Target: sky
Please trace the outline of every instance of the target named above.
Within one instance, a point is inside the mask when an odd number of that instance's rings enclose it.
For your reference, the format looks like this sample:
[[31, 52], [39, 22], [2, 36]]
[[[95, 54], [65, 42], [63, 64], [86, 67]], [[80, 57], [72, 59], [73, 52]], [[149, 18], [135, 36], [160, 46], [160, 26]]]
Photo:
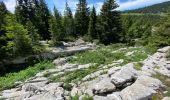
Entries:
[[[128, 10], [144, 7], [155, 4], [167, 1], [170, 1], [170, 0], [116, 0], [116, 1], [119, 5], [120, 6], [116, 9], [121, 11], [125, 10]], [[54, 6], [55, 5], [57, 9], [61, 12], [63, 12], [65, 7], [65, 0], [46, 0], [46, 2], [50, 10], [52, 10]], [[95, 6], [98, 13], [99, 13], [102, 6], [104, 0], [87, 0], [89, 8], [90, 7], [94, 6], [93, 5]], [[14, 12], [15, 8], [15, 4], [16, 4], [15, 0], [0, 0], [0, 1], [4, 1], [6, 5], [8, 10], [12, 12]], [[76, 7], [77, 2], [78, 4], [78, 0], [67, 0], [69, 5], [73, 12], [74, 14]]]

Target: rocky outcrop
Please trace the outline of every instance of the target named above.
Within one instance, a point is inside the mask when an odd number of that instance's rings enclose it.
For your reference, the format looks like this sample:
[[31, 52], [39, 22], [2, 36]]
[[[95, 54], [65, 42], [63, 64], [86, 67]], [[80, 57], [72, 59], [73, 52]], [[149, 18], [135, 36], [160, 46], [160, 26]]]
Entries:
[[165, 47], [161, 49], [160, 49], [153, 55], [147, 58], [144, 62], [144, 64], [142, 68], [143, 71], [148, 72], [154, 74], [159, 73], [166, 76], [170, 77], [170, 62], [166, 57], [168, 51], [170, 51], [170, 46], [166, 47]]
[[[93, 97], [94, 100], [151, 100], [154, 95], [159, 91], [163, 91], [166, 87], [161, 81], [157, 79], [152, 77], [153, 74], [159, 73], [164, 75], [169, 76], [169, 69], [170, 63], [166, 57], [166, 53], [170, 50], [169, 46], [159, 50], [153, 55], [147, 58], [143, 63], [142, 69], [140, 70], [135, 69], [136, 63], [132, 62], [122, 66], [120, 64], [123, 60], [118, 61], [114, 61], [113, 64], [105, 65], [100, 65], [96, 71], [96, 72], [91, 73], [83, 78], [77, 83], [69, 83], [73, 85], [71, 91], [64, 90], [64, 83], [60, 82], [53, 83], [50, 79], [51, 77], [61, 75], [62, 79], [64, 73], [69, 72], [75, 71], [79, 69], [86, 69], [97, 64], [89, 64], [83, 65], [75, 64], [71, 64], [68, 62], [72, 57], [61, 58], [54, 60], [55, 68], [51, 69], [39, 73], [38, 72], [36, 76], [29, 79], [24, 82], [18, 82], [16, 88], [8, 90], [4, 90], [0, 98], [4, 98], [18, 100], [69, 100], [69, 96], [73, 96], [80, 95], [79, 100], [83, 100], [84, 95], [87, 94]], [[169, 96], [161, 99], [164, 100], [169, 100]], [[71, 45], [67, 44], [67, 48]]]

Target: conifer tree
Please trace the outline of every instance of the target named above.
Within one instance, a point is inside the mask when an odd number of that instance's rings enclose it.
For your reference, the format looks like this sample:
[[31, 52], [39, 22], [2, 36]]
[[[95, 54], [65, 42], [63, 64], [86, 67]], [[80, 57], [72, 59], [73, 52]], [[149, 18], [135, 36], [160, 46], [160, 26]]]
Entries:
[[88, 9], [86, 0], [79, 0], [79, 4], [78, 2], [77, 7], [75, 15], [75, 22], [76, 34], [80, 36], [82, 36], [86, 34], [87, 34], [88, 30], [89, 16], [89, 7]]
[[63, 23], [64, 31], [67, 37], [68, 36], [73, 36], [74, 34], [74, 28], [75, 30], [74, 25], [74, 21], [72, 12], [69, 6], [68, 5], [67, 0], [66, 2], [64, 14]]
[[7, 12], [8, 12], [6, 7], [4, 3], [4, 2], [1, 1], [0, 4], [0, 56], [1, 54], [0, 59], [0, 64], [3, 58], [5, 58], [7, 53], [6, 52], [5, 48], [4, 48], [7, 44], [7, 39], [5, 34], [6, 32], [5, 25], [6, 27], [6, 20]]
[[39, 33], [44, 40], [49, 39], [50, 39], [49, 24], [50, 12], [46, 3], [45, 4], [45, 0], [39, 0], [39, 7], [38, 5], [36, 15], [37, 17], [39, 22], [38, 23], [37, 30], [38, 28]]
[[89, 35], [91, 39], [95, 39], [99, 36], [97, 36], [96, 25], [97, 19], [95, 7], [93, 6], [90, 16], [90, 19], [88, 31], [88, 35]]
[[102, 7], [100, 17], [101, 21], [100, 22], [100, 41], [105, 44], [109, 44], [114, 42], [118, 42], [119, 40], [119, 35], [121, 31], [120, 18], [119, 12], [118, 12], [115, 10], [118, 6], [115, 0], [105, 0], [105, 1]]
[[59, 41], [63, 40], [64, 36], [63, 32], [63, 28], [61, 22], [61, 17], [62, 19], [61, 15], [58, 10], [54, 7], [54, 16], [51, 16], [50, 21], [50, 26], [49, 30], [51, 33], [53, 44], [54, 45], [55, 45], [59, 43]]
[[24, 26], [16, 22], [14, 18], [10, 16], [8, 16], [7, 21], [8, 25], [6, 26], [7, 34], [6, 32], [7, 38], [11, 41], [8, 41], [8, 45], [7, 45], [6, 49], [10, 50], [10, 54], [12, 54], [9, 56], [14, 56], [12, 55], [19, 56], [24, 56], [32, 53], [32, 50], [31, 39], [28, 33], [27, 29], [24, 28]]

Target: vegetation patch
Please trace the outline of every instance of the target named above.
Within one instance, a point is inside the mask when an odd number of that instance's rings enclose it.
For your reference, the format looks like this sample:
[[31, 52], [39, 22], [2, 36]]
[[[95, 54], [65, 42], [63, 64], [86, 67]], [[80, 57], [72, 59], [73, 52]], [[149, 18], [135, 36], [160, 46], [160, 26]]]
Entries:
[[[94, 100], [93, 97], [90, 96], [86, 94], [84, 95], [83, 96], [81, 100], [90, 100]], [[79, 95], [75, 95], [74, 97], [71, 96], [69, 100], [80, 100], [79, 98], [81, 97]]]
[[39, 72], [43, 70], [49, 69], [54, 67], [55, 66], [51, 63], [53, 62], [46, 61], [42, 61], [44, 62], [41, 62], [37, 64], [36, 64], [33, 66], [31, 66], [26, 69], [16, 73], [11, 73], [7, 74], [4, 76], [0, 77], [0, 91], [5, 90], [3, 89], [8, 89], [14, 87], [15, 84], [14, 83], [18, 81], [23, 81], [33, 76], [34, 76]]
[[53, 77], [52, 78], [53, 81], [58, 81], [56, 82], [60, 81], [64, 82], [66, 84], [66, 88], [67, 88], [69, 83], [74, 82], [78, 82], [79, 81], [86, 76], [92, 73], [97, 71], [98, 69], [98, 65], [94, 65], [96, 66], [91, 66], [90, 68], [84, 69], [79, 69], [75, 71], [65, 72], [64, 74]]
[[136, 70], [141, 70], [141, 68], [143, 65], [143, 63], [136, 63], [134, 67]]
[[[162, 93], [163, 97], [168, 96], [170, 96], [170, 77], [165, 76], [158, 73], [157, 74], [152, 77], [154, 77], [158, 79], [162, 82], [163, 82], [163, 84], [167, 87], [165, 88], [167, 92], [165, 95]], [[161, 94], [160, 92], [159, 94]], [[156, 98], [155, 100], [157, 100]], [[157, 95], [158, 95], [158, 94], [157, 93]]]

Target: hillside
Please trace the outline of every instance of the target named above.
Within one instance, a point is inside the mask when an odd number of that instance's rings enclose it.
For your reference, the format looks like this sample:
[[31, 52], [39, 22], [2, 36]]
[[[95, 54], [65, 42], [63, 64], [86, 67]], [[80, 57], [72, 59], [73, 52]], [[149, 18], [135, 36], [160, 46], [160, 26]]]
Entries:
[[146, 7], [133, 10], [130, 10], [124, 12], [133, 13], [166, 13], [168, 10], [170, 6], [170, 1], [165, 2], [161, 3]]

